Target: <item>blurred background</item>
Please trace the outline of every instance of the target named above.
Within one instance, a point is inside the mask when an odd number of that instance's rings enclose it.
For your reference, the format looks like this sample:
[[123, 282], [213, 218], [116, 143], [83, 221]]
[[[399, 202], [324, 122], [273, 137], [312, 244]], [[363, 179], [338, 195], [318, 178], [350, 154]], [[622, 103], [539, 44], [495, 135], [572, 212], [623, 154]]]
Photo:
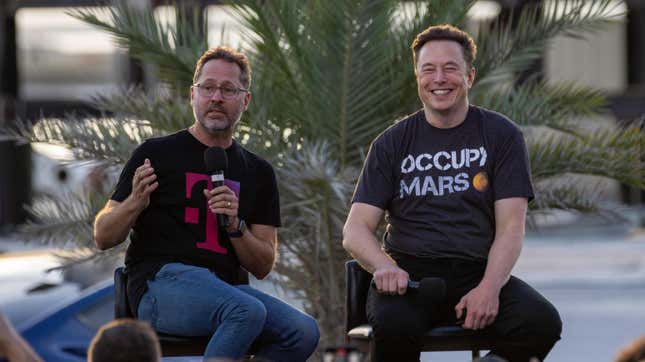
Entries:
[[[645, 192], [617, 181], [605, 181], [598, 197], [604, 211], [587, 213], [562, 210], [535, 215], [515, 274], [532, 284], [556, 305], [562, 315], [564, 324], [563, 339], [552, 352], [549, 361], [611, 361], [619, 348], [645, 333]], [[124, 87], [136, 85], [144, 89], [154, 89], [160, 85], [154, 66], [144, 63], [116, 44], [112, 35], [67, 14], [71, 10], [90, 7], [98, 9], [94, 0], [1, 0], [0, 8], [0, 126], [7, 126], [18, 120], [33, 124], [44, 118], [65, 117], [70, 114], [105, 115], [94, 104], [92, 97], [121, 92]], [[27, 325], [34, 312], [42, 312], [54, 302], [72, 296], [79, 298], [90, 288], [109, 280], [117, 259], [104, 263], [83, 263], [49, 273], [42, 272], [60, 265], [60, 250], [51, 254], [52, 244], [45, 242], [26, 242], [17, 231], [29, 218], [28, 206], [35, 198], [104, 187], [102, 180], [111, 176], [93, 162], [79, 162], [69, 148], [53, 143], [22, 142], [0, 135], [0, 307], [15, 323]], [[645, 0], [615, 1], [611, 9], [616, 14], [606, 26], [586, 39], [558, 36], [548, 41], [539, 58], [522, 76], [527, 77], [537, 74], [546, 81], [570, 81], [601, 90], [607, 101], [607, 112], [595, 116], [600, 123], [609, 124], [641, 119], [645, 113]], [[220, 1], [188, 0], [178, 2], [198, 9], [204, 16], [193, 19], [204, 22], [208, 46], [224, 43], [236, 47], [241, 45], [243, 26]], [[475, 2], [468, 12], [466, 22], [468, 29], [475, 32], [480, 23], [541, 3], [547, 7], [558, 0], [492, 0]], [[177, 21], [177, 9], [164, 1], [132, 0], [127, 4], [149, 11], [161, 22], [172, 24]], [[111, 311], [111, 300], [80, 313], [77, 320], [93, 328], [102, 323]], [[423, 361], [448, 361], [467, 360], [468, 353], [424, 353]], [[301, 300], [268, 282], [255, 282], [259, 287], [290, 299], [293, 304], [302, 305]], [[643, 161], [644, 149], [634, 149]], [[342, 325], [343, 315], [338, 314], [338, 323]], [[633, 167], [643, 169], [642, 163]]]

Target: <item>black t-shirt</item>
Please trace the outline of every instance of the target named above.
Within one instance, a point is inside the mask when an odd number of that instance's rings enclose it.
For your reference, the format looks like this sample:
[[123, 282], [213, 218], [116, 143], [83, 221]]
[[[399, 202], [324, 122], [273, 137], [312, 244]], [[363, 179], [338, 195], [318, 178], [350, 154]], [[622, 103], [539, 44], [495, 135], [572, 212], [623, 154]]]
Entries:
[[[155, 172], [159, 185], [151, 195], [149, 205], [137, 218], [131, 234], [131, 243], [127, 250], [125, 263], [128, 274], [128, 299], [135, 315], [138, 304], [147, 287], [147, 283], [165, 263], [178, 262], [208, 268], [224, 280], [232, 284], [238, 283], [240, 267], [237, 256], [225, 231], [219, 230], [215, 215], [208, 209], [203, 190], [213, 188], [210, 178], [205, 169], [203, 154], [207, 147], [185, 130], [167, 136], [147, 140], [136, 149], [124, 168], [111, 199], [121, 202], [127, 198], [131, 192], [133, 173], [148, 157]], [[225, 172], [225, 184], [237, 194], [240, 202], [238, 212], [240, 218], [245, 220], [247, 224], [259, 224], [280, 226], [279, 198], [274, 170], [269, 163], [234, 142], [227, 150], [228, 168]]]
[[495, 235], [494, 201], [506, 198], [519, 197], [533, 198], [528, 159], [524, 140], [518, 127], [503, 115], [471, 105], [464, 122], [454, 128], [446, 129], [437, 128], [427, 123], [423, 109], [402, 120], [379, 135], [372, 144], [351, 202], [367, 203], [387, 211], [386, 219], [388, 223], [384, 241], [384, 250], [422, 257], [445, 257], [479, 261], [486, 260]]

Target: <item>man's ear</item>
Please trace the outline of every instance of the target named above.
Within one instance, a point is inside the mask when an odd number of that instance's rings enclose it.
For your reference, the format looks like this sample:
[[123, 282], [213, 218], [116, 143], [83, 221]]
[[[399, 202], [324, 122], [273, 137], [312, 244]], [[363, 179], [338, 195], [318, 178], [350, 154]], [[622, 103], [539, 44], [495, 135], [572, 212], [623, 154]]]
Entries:
[[471, 67], [468, 74], [468, 85], [469, 89], [471, 88], [474, 82], [476, 74], [476, 71], [474, 67]]
[[244, 99], [245, 110], [247, 109], [251, 99], [251, 92], [249, 91], [247, 92], [246, 93]]

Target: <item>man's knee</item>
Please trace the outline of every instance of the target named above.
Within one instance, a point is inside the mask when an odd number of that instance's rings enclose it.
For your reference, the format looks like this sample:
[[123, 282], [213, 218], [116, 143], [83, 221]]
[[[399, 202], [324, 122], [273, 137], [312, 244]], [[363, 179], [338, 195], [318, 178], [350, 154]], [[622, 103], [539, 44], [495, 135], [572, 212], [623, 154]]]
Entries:
[[560, 339], [562, 328], [562, 322], [559, 313], [551, 303], [544, 299], [534, 301], [523, 306], [523, 312], [516, 317], [514, 322], [506, 323], [501, 329], [502, 334], [506, 334], [512, 337], [521, 337], [525, 336], [538, 337], [554, 342]]
[[232, 301], [231, 305], [227, 314], [226, 315], [226, 319], [233, 320], [243, 324], [248, 328], [257, 328], [260, 332], [266, 323], [267, 311], [264, 305], [257, 299], [251, 297]]
[[559, 314], [555, 307], [550, 303], [544, 299], [544, 302], [536, 305], [534, 307], [531, 311], [529, 320], [527, 321], [529, 329], [533, 331], [534, 335], [544, 336], [542, 337], [552, 338], [556, 341], [560, 338], [562, 327], [562, 322]]
[[293, 345], [291, 347], [302, 352], [302, 354], [308, 356], [312, 354], [317, 347], [320, 336], [318, 325], [314, 319], [307, 315], [299, 313], [298, 319], [291, 322], [292, 332], [287, 343]]

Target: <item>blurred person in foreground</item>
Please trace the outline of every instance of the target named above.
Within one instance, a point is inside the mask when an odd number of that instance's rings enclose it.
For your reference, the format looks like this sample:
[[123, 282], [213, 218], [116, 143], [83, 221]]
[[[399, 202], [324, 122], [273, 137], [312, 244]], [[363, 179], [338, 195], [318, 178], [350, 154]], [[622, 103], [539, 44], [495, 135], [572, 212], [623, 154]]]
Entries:
[[149, 324], [144, 322], [130, 319], [118, 319], [108, 323], [101, 327], [91, 342], [88, 352], [88, 362], [158, 362], [161, 358], [161, 350], [158, 338], [156, 334]]
[[[369, 321], [374, 329], [377, 361], [418, 361], [420, 356], [420, 336], [434, 326], [462, 322], [465, 329], [491, 331], [506, 342], [493, 349], [490, 354], [512, 361], [528, 362], [531, 356], [543, 360], [560, 337], [561, 321], [557, 310], [534, 289], [510, 273], [519, 256], [524, 235], [527, 205], [533, 196], [526, 146], [519, 128], [504, 115], [469, 104], [468, 93], [475, 78], [476, 46], [470, 35], [450, 25], [431, 26], [417, 35], [412, 45], [418, 93], [424, 107], [387, 129], [373, 141], [353, 196], [352, 205], [345, 225], [343, 245], [373, 277], [375, 288], [370, 288], [366, 307]], [[446, 296], [433, 304], [417, 295], [406, 294], [408, 279], [419, 280], [427, 277], [437, 277], [445, 280]], [[374, 233], [385, 212], [387, 225], [382, 248]]]
[[645, 334], [632, 342], [620, 350], [617, 357], [616, 356], [615, 362], [645, 362]]
[[0, 359], [6, 359], [10, 362], [44, 362], [38, 355], [16, 330], [0, 311]]
[[[320, 335], [315, 320], [285, 303], [240, 282], [240, 266], [261, 280], [272, 270], [276, 256], [277, 229], [280, 225], [279, 197], [273, 168], [268, 162], [242, 147], [233, 137], [235, 127], [250, 101], [251, 70], [246, 56], [227, 47], [218, 47], [205, 52], [197, 62], [189, 97], [196, 122], [188, 128], [167, 136], [147, 140], [136, 149], [124, 168], [111, 198], [95, 219], [94, 236], [97, 246], [103, 250], [119, 245], [132, 230], [125, 261], [128, 276], [127, 293], [133, 314], [139, 319], [149, 322], [156, 331], [181, 336], [212, 336], [205, 351], [205, 359], [238, 360], [248, 353], [252, 343], [259, 348], [253, 353], [263, 359], [274, 361], [304, 361], [314, 352]], [[223, 186], [214, 187], [204, 162], [204, 151], [215, 146], [224, 149], [228, 163]], [[229, 225], [218, 223], [215, 214], [226, 215]]]

